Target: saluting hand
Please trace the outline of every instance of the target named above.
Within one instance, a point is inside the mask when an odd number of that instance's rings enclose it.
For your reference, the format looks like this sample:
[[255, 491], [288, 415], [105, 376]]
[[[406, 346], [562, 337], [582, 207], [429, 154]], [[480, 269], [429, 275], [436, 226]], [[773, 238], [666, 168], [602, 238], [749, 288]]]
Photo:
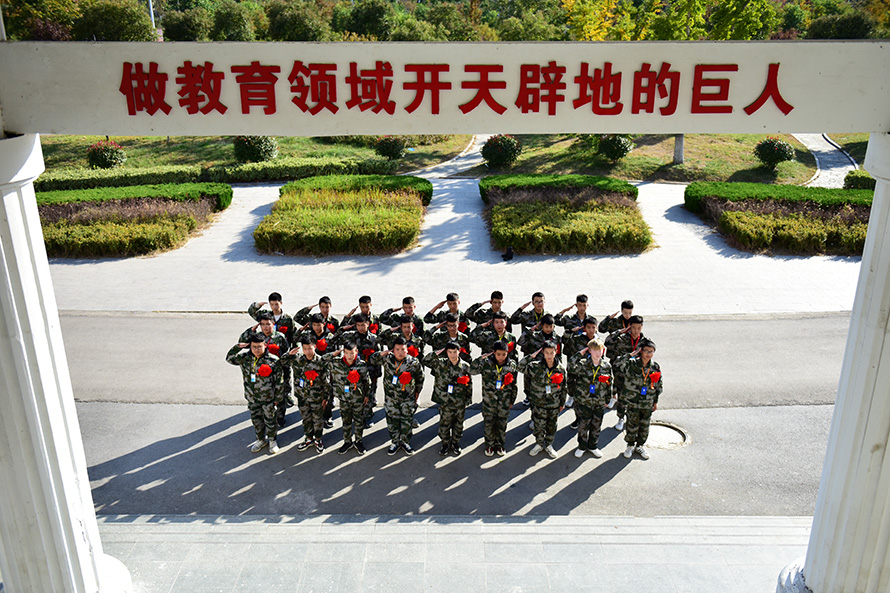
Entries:
[[437, 356], [441, 355], [441, 353], [445, 351], [445, 348], [443, 347], [435, 352]]
[[491, 319], [479, 325], [482, 327], [487, 327], [492, 324], [493, 320], [494, 319]]
[[249, 344], [247, 343], [238, 343], [237, 346], [242, 349], [250, 347], [249, 346]]
[[354, 314], [358, 307], [356, 306], [352, 308], [346, 316], [348, 318], [352, 316]]
[[533, 303], [530, 301], [521, 306], [521, 309], [525, 309], [526, 308]]

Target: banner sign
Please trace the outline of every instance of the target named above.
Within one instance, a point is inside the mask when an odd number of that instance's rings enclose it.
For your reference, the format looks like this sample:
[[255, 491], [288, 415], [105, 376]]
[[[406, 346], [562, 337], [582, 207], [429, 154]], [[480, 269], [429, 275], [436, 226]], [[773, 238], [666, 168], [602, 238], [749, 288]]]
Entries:
[[484, 43], [119, 43], [17, 42], [0, 44], [0, 113], [7, 132], [130, 135], [231, 135], [322, 136], [350, 134], [487, 133], [699, 133], [890, 132], [890, 44], [885, 41], [853, 42], [781, 42]]

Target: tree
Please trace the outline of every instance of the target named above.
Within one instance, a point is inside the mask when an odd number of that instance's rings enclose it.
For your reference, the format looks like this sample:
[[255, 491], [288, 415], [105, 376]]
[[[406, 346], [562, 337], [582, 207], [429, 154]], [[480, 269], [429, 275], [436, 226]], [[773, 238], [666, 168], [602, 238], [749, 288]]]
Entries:
[[497, 30], [500, 39], [504, 41], [557, 41], [564, 40], [565, 35], [556, 24], [548, 22], [544, 15], [540, 11], [536, 12], [527, 12], [520, 17], [512, 16], [503, 21]]
[[662, 40], [694, 40], [703, 39], [707, 36], [706, 23], [708, 0], [664, 0], [661, 4], [661, 12], [653, 19], [652, 38]]
[[394, 14], [389, 26], [390, 31], [389, 36], [389, 41], [440, 41], [444, 40], [438, 34], [435, 28], [429, 23], [423, 20], [419, 20], [415, 15], [401, 11]]
[[481, 38], [476, 28], [458, 4], [446, 2], [442, 2], [435, 5], [430, 8], [427, 15], [428, 22], [436, 27], [438, 35], [450, 41], [473, 41]]
[[256, 39], [256, 29], [251, 18], [249, 10], [244, 4], [229, 0], [224, 0], [217, 8], [213, 16], [213, 26], [211, 32], [211, 39], [218, 41], [252, 41]]
[[349, 16], [347, 30], [359, 35], [370, 39], [385, 40], [389, 38], [390, 28], [395, 11], [394, 7], [388, 0], [360, 0], [354, 4]]
[[[75, 20], [80, 15], [80, 9], [76, 0], [18, 0], [12, 3], [4, 3], [3, 12], [8, 37], [12, 40], [62, 40], [70, 35], [70, 31]], [[58, 30], [55, 34], [46, 34], [52, 29]]]
[[868, 13], [860, 10], [852, 10], [840, 15], [830, 15], [817, 18], [812, 21], [807, 32], [807, 38], [812, 39], [866, 39], [872, 36], [875, 29], [875, 22]]
[[171, 41], [209, 41], [213, 19], [210, 13], [203, 7], [198, 6], [184, 11], [170, 11], [163, 15], [162, 23], [164, 38]]
[[325, 41], [331, 38], [331, 29], [328, 23], [313, 5], [301, 1], [273, 0], [266, 6], [266, 13], [269, 23], [269, 38], [275, 41]]
[[92, 0], [81, 5], [81, 15], [73, 22], [72, 33], [72, 38], [79, 41], [155, 41], [156, 33], [152, 27], [150, 18], [145, 7], [140, 4], [135, 0]]
[[709, 19], [712, 28], [708, 38], [716, 40], [742, 40], [765, 39], [778, 27], [779, 21], [776, 6], [772, 0], [724, 0], [715, 5]]

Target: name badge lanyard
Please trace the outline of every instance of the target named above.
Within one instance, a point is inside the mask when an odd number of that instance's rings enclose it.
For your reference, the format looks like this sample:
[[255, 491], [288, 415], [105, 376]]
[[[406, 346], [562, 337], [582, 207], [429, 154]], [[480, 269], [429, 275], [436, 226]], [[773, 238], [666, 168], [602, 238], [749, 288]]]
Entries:
[[551, 395], [552, 391], [552, 380], [551, 375], [552, 375], [554, 371], [552, 369], [551, 371], [547, 373], [548, 383], [546, 387], [546, 393]]
[[254, 360], [252, 364], [251, 371], [251, 382], [256, 382], [256, 371], [257, 363], [258, 365], [260, 359], [254, 356]]
[[645, 395], [648, 393], [649, 381], [649, 376], [651, 372], [651, 367], [649, 367], [648, 372], [645, 367], [641, 370], [644, 381], [644, 385], [641, 389], [641, 395]]
[[[398, 381], [399, 373], [399, 371], [401, 367], [404, 363], [404, 361], [401, 361], [395, 368], [393, 380], [395, 385]], [[402, 384], [401, 389], [403, 391], [405, 391], [405, 384]]]
[[590, 387], [590, 393], [595, 393], [596, 385], [596, 379], [602, 364], [602, 358], [600, 362], [594, 370]]
[[496, 389], [501, 390], [503, 387], [503, 381], [501, 378], [501, 374], [503, 367], [499, 366], [495, 363], [496, 370], [498, 379], [497, 378], [496, 385]]

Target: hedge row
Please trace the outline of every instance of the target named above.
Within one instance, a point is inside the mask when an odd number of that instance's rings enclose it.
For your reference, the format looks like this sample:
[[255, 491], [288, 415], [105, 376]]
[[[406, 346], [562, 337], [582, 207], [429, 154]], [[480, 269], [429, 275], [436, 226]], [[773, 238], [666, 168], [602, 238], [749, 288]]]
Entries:
[[740, 211], [726, 211], [721, 215], [718, 225], [720, 230], [744, 248], [755, 251], [772, 250], [803, 254], [861, 255], [866, 238], [867, 224], [861, 223], [850, 223], [835, 219], [812, 218], [794, 214], [781, 216]]
[[154, 220], [138, 222], [122, 222], [106, 221], [87, 224], [72, 224], [65, 221], [43, 226], [43, 233], [47, 252], [50, 257], [122, 257], [140, 255], [156, 251], [172, 249], [184, 243], [198, 224], [194, 217], [184, 215], [175, 217], [158, 217]]
[[491, 210], [491, 235], [496, 248], [503, 249], [512, 246], [517, 253], [577, 254], [604, 253], [638, 253], [644, 251], [652, 242], [651, 231], [636, 208], [604, 204], [589, 203], [579, 210], [567, 203], [532, 202], [495, 204]]
[[358, 192], [364, 190], [378, 189], [384, 192], [414, 192], [421, 196], [422, 201], [425, 206], [430, 204], [434, 187], [430, 181], [422, 178], [410, 176], [378, 175], [330, 175], [303, 179], [286, 184], [280, 190], [280, 196], [289, 195], [307, 191], [332, 190], [343, 192]]
[[847, 204], [858, 205], [871, 205], [874, 192], [867, 190], [852, 190], [752, 183], [714, 182], [692, 182], [686, 188], [684, 196], [686, 208], [695, 213], [702, 213], [701, 201], [705, 198], [713, 198], [730, 201], [759, 200], [769, 200], [799, 202], [811, 202], [827, 207], [835, 207]]
[[65, 169], [45, 172], [34, 183], [35, 191], [47, 191], [155, 184], [209, 182], [229, 183], [267, 181], [283, 181], [319, 175], [342, 174], [390, 174], [396, 165], [386, 159], [373, 158], [365, 160], [327, 157], [317, 158], [292, 158], [278, 158], [276, 161], [225, 166], [202, 167], [195, 165], [164, 166], [128, 169], [124, 168], [110, 169]]
[[876, 181], [867, 171], [860, 169], [849, 171], [845, 177], [844, 184], [844, 189], [861, 189], [874, 190], [876, 186]]
[[498, 189], [506, 193], [514, 189], [539, 187], [558, 188], [580, 188], [593, 187], [605, 193], [623, 194], [632, 199], [636, 200], [638, 193], [638, 188], [625, 181], [612, 178], [599, 176], [550, 174], [546, 175], [522, 174], [500, 175], [486, 177], [480, 181], [479, 186], [481, 197], [485, 203], [489, 203], [489, 197], [488, 192], [493, 189]]
[[39, 192], [36, 195], [38, 205], [51, 204], [92, 202], [145, 198], [164, 198], [179, 201], [194, 201], [206, 198], [215, 198], [217, 210], [223, 210], [231, 204], [233, 193], [232, 189], [229, 185], [220, 183], [172, 183], [170, 184], [125, 186], [121, 187], [106, 187], [91, 189], [66, 190]]

